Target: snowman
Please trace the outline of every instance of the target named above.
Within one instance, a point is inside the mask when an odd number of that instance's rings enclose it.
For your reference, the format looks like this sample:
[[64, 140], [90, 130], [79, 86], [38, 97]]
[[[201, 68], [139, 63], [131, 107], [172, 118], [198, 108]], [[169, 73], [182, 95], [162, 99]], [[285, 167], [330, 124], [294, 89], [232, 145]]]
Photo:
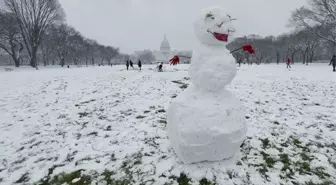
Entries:
[[[188, 71], [191, 81], [191, 85], [175, 99], [171, 103], [167, 111], [167, 130], [169, 139], [172, 147], [177, 155], [183, 162], [187, 164], [208, 161], [217, 161], [232, 158], [239, 151], [240, 147], [246, 136], [247, 129], [244, 109], [240, 101], [225, 88], [232, 81], [236, 74], [237, 69], [234, 57], [226, 47], [234, 38], [233, 36], [235, 31], [232, 22], [233, 19], [219, 7], [211, 7], [201, 11], [200, 15], [194, 23], [194, 31], [200, 43], [195, 48], [191, 60], [191, 64]], [[241, 48], [253, 54], [253, 49], [246, 45]], [[170, 61], [174, 64], [178, 63], [179, 59], [177, 55]]]

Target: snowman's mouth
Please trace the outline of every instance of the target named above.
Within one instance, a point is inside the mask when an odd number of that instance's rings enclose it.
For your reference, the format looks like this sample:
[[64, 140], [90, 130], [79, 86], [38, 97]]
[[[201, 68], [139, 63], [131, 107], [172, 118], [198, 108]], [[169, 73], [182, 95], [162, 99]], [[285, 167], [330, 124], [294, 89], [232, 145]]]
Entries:
[[228, 40], [228, 34], [225, 34], [214, 32], [213, 33], [214, 36], [217, 40], [227, 42]]

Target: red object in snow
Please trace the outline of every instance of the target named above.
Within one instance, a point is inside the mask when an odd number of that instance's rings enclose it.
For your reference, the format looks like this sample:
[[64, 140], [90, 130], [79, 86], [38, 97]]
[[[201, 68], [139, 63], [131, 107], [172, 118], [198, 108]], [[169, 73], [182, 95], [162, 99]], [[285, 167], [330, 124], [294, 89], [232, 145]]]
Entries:
[[170, 65], [177, 65], [180, 61], [180, 60], [178, 56], [174, 56], [173, 58], [169, 60]]
[[254, 54], [255, 52], [252, 46], [248, 44], [246, 44], [242, 46], [242, 48], [245, 52], [246, 51], [251, 54]]

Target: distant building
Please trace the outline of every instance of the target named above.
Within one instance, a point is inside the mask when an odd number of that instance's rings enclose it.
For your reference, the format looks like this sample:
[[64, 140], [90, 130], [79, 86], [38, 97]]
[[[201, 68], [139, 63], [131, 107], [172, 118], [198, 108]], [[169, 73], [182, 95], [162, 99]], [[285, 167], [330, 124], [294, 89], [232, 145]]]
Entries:
[[[192, 51], [184, 51], [172, 50], [169, 42], [165, 34], [164, 37], [164, 38], [161, 43], [159, 50], [150, 50], [154, 56], [155, 57], [155, 61], [152, 61], [152, 63], [155, 63], [159, 62], [168, 63], [169, 59], [176, 55], [183, 53], [184, 54], [192, 56], [191, 55]], [[139, 56], [142, 53], [149, 50], [144, 50], [142, 51], [135, 51], [134, 56], [135, 57]], [[189, 63], [188, 60], [189, 59], [181, 58], [181, 63]]]

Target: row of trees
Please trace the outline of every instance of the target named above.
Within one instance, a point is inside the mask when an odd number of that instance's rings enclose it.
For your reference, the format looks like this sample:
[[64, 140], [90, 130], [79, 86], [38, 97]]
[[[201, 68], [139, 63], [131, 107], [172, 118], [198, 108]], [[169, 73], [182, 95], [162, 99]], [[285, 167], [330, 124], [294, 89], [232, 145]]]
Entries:
[[72, 27], [66, 24], [64, 11], [57, 0], [5, 0], [5, 9], [0, 10], [0, 50], [10, 56], [17, 68], [27, 60], [32, 67], [37, 67], [40, 62], [45, 65], [58, 64], [62, 66], [70, 64], [79, 65], [85, 63], [86, 65], [98, 63], [101, 64], [111, 64], [112, 60], [119, 54], [119, 49], [109, 46], [104, 46], [93, 40], [85, 38], [77, 31]]
[[289, 26], [296, 29], [291, 33], [286, 33], [276, 37], [274, 36], [263, 37], [255, 35], [251, 35], [247, 37], [238, 38], [227, 47], [231, 50], [236, 48], [246, 43], [252, 44], [255, 49], [256, 54], [252, 56], [243, 52], [237, 52], [233, 54], [238, 63], [245, 62], [250, 63], [254, 62], [258, 64], [263, 63], [277, 62], [275, 63], [285, 62], [288, 57], [294, 62], [301, 62], [307, 64], [315, 60], [330, 60], [331, 56], [336, 53], [336, 0], [308, 0], [308, 6], [299, 8], [292, 13]]
[[[5, 0], [5, 9], [0, 10], [0, 55], [2, 51], [10, 56], [16, 67], [20, 66], [24, 61], [28, 61], [32, 67], [36, 67], [41, 61], [44, 65], [55, 64], [59, 64], [63, 66], [67, 64], [73, 64], [77, 65], [86, 64], [111, 64], [112, 60], [120, 60], [119, 63], [123, 63], [130, 56], [119, 54], [119, 49], [109, 46], [103, 46], [93, 40], [85, 38], [77, 31], [72, 27], [64, 23], [65, 16], [62, 8], [57, 0]], [[301, 62], [307, 64], [315, 60], [328, 60], [336, 51], [336, 0], [308, 0], [308, 6], [299, 8], [292, 13], [290, 20], [290, 26], [296, 30], [291, 33], [287, 33], [277, 36], [262, 37], [257, 35], [251, 35], [246, 37], [238, 38], [228, 46], [230, 50], [237, 48], [246, 43], [252, 44], [256, 51], [256, 54], [252, 56], [242, 52], [237, 52], [233, 54], [238, 63], [245, 62], [250, 63], [254, 62], [258, 64], [274, 62], [278, 63], [283, 62], [288, 58], [291, 58], [292, 62]], [[146, 61], [156, 60], [149, 50], [137, 57], [141, 60]]]
[[297, 32], [288, 34], [284, 34], [277, 37], [272, 36], [264, 37], [257, 36], [253, 36], [238, 38], [228, 46], [230, 50], [232, 50], [246, 43], [252, 44], [255, 49], [255, 55], [251, 55], [242, 51], [234, 53], [233, 55], [236, 59], [238, 63], [242, 62], [253, 63], [253, 62], [258, 64], [263, 63], [272, 63], [270, 62], [278, 63], [285, 62], [287, 58], [291, 58], [292, 61], [295, 62], [299, 61], [306, 64], [310, 63], [315, 60], [321, 60], [329, 58], [331, 55], [332, 50], [328, 43], [324, 41], [319, 37], [306, 30], [302, 30]]

